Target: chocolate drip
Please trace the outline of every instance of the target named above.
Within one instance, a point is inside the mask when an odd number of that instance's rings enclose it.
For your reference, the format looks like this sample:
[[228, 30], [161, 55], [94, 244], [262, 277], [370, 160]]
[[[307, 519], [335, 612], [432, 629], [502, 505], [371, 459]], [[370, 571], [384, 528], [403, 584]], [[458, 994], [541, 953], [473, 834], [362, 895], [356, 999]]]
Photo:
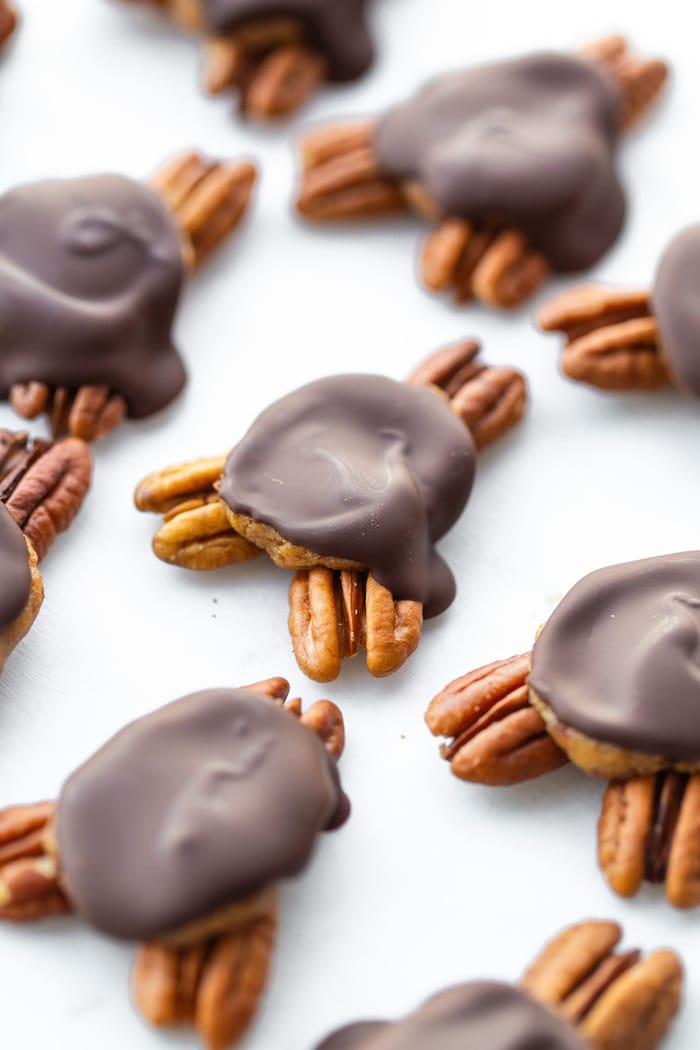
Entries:
[[700, 552], [686, 552], [604, 568], [585, 577], [566, 595], [541, 632], [533, 651], [530, 685], [551, 708], [560, 721], [597, 740], [672, 759], [697, 761], [700, 757]]
[[700, 396], [700, 225], [694, 225], [681, 232], [671, 243], [664, 254], [658, 267], [652, 298], [652, 307], [658, 321], [663, 352], [677, 384], [696, 396]]
[[396, 1023], [368, 1022], [343, 1028], [323, 1041], [315, 1050], [427, 1050], [514, 1050], [585, 1050], [584, 1044], [571, 1026], [525, 994], [512, 986], [487, 980], [460, 985], [441, 993], [430, 999], [415, 1013]]
[[272, 18], [288, 17], [300, 23], [310, 44], [323, 54], [327, 62], [329, 80], [339, 82], [355, 80], [367, 71], [373, 60], [374, 51], [366, 21], [367, 0], [202, 0], [205, 21], [209, 29], [217, 33], [229, 33], [244, 23]]
[[443, 77], [428, 85], [415, 99], [393, 110], [378, 123], [374, 148], [382, 171], [391, 178], [418, 180], [427, 188], [445, 215], [462, 217], [490, 225], [517, 227], [547, 258], [554, 269], [564, 272], [588, 268], [612, 246], [623, 224], [626, 203], [614, 166], [621, 102], [613, 84], [591, 64], [572, 56], [545, 53], [482, 66]]
[[454, 599], [455, 585], [452, 573], [433, 546], [453, 525], [463, 510], [471, 490], [475, 468], [475, 455], [472, 437], [453, 412], [447, 400], [429, 388], [414, 387], [375, 375], [348, 375], [325, 378], [298, 389], [263, 412], [228, 458], [219, 494], [232, 509], [273, 527], [284, 539], [321, 556], [352, 561], [367, 567], [396, 600], [410, 599], [424, 604], [426, 617], [440, 614]]
[[318, 832], [339, 826], [347, 817], [350, 807], [340, 786], [337, 768], [317, 735], [272, 701], [246, 690], [218, 689], [191, 694], [128, 725], [70, 777], [59, 798], [56, 821], [57, 841], [63, 879], [73, 907], [95, 926], [117, 937], [144, 940], [162, 937], [248, 897], [279, 879], [298, 874], [309, 860]]
[[0, 632], [6, 630], [21, 614], [29, 601], [31, 590], [31, 577], [27, 544], [21, 531], [4, 505], [0, 502]]
[[75, 179], [40, 182], [19, 187], [0, 197], [0, 397], [6, 398], [13, 384], [35, 381], [74, 389], [84, 385], [105, 386], [125, 397], [131, 417], [145, 417], [161, 409], [179, 393], [185, 382], [184, 367], [172, 344], [170, 332], [184, 276], [180, 236], [174, 220], [156, 193], [145, 185], [121, 176], [105, 175]]

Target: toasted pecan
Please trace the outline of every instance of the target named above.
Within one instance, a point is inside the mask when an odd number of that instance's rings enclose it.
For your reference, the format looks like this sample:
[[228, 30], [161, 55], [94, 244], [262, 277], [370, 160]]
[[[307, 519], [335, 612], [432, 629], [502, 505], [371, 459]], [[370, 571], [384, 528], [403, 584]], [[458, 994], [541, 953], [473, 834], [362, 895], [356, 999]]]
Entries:
[[81, 507], [90, 484], [92, 471], [92, 458], [88, 447], [82, 440], [74, 438], [58, 442], [33, 439], [26, 433], [0, 429], [0, 498], [31, 544], [40, 560], [45, 556], [58, 535], [69, 527]]
[[339, 675], [342, 659], [356, 655], [361, 645], [365, 647], [368, 671], [376, 677], [384, 677], [398, 670], [418, 646], [422, 625], [422, 604], [408, 600], [396, 601], [371, 575], [348, 570], [337, 572], [322, 566], [296, 572], [290, 591], [289, 628], [297, 661], [302, 671], [316, 681], [329, 682]]
[[604, 797], [598, 831], [598, 855], [601, 868], [612, 889], [621, 896], [630, 897], [636, 894], [644, 881], [665, 884], [668, 900], [679, 909], [700, 906], [700, 775], [688, 775], [663, 771], [653, 776], [636, 777], [625, 781], [614, 781], [608, 787]]
[[523, 374], [516, 369], [490, 366], [477, 359], [481, 347], [475, 340], [464, 340], [439, 350], [427, 358], [411, 375], [407, 381], [413, 385], [434, 385], [447, 394], [455, 411], [471, 431], [476, 447], [480, 450], [493, 443], [521, 421], [525, 411], [527, 399], [527, 386]]
[[526, 653], [503, 661], [497, 661], [469, 673], [448, 684], [431, 702], [426, 713], [426, 722], [433, 735], [453, 738], [441, 747], [441, 756], [448, 761], [455, 776], [467, 781], [497, 786], [508, 786], [538, 777], [565, 764], [567, 759], [547, 733], [542, 719], [529, 703], [528, 683], [530, 654]]
[[152, 1024], [159, 1026], [194, 1024], [210, 1050], [222, 1050], [235, 1044], [249, 1027], [256, 1013], [265, 988], [276, 937], [277, 914], [275, 905], [269, 911], [226, 933], [190, 945], [176, 946], [154, 943], [141, 946], [133, 976], [134, 1001], [141, 1012]]
[[671, 383], [672, 379], [661, 350], [656, 319], [652, 316], [648, 292], [643, 290], [621, 290], [593, 285], [584, 285], [565, 291], [546, 304], [538, 314], [538, 323], [544, 331], [561, 331], [567, 339], [562, 358], [562, 369], [570, 378], [607, 390], [624, 391], [657, 389]]
[[60, 886], [56, 862], [48, 848], [48, 834], [55, 807], [51, 801], [31, 805], [17, 806], [0, 811], [0, 919], [21, 922], [34, 921], [69, 911], [70, 906]]
[[173, 212], [182, 233], [186, 260], [194, 266], [199, 266], [215, 249], [219, 247], [240, 224], [248, 208], [257, 176], [256, 167], [249, 161], [224, 162], [207, 158], [197, 152], [191, 151], [176, 156], [159, 170], [151, 179], [152, 184]]
[[644, 958], [638, 950], [615, 953], [622, 936], [622, 929], [614, 922], [586, 921], [565, 930], [550, 942], [521, 979], [521, 987], [531, 995], [555, 1010], [577, 1027], [586, 1041], [597, 1050], [655, 1050], [668, 1028], [679, 1007], [683, 974], [680, 962], [673, 952], [661, 949]]

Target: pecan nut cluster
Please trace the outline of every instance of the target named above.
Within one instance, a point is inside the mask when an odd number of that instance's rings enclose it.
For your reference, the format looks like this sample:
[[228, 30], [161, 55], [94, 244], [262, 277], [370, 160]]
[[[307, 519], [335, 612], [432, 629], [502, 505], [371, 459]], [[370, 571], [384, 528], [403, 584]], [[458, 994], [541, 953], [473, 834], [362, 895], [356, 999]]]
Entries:
[[[153, 414], [175, 398], [185, 384], [185, 369], [171, 341], [170, 331], [186, 271], [197, 267], [235, 231], [247, 212], [257, 171], [249, 161], [228, 163], [210, 160], [190, 151], [174, 158], [153, 177], [149, 186], [119, 177], [99, 176], [19, 187], [0, 199], [5, 234], [10, 241], [9, 260], [3, 265], [0, 281], [7, 288], [2, 313], [5, 340], [0, 387], [18, 414], [27, 420], [46, 415], [54, 438], [68, 434], [90, 442], [105, 438], [129, 416], [142, 417]], [[34, 251], [13, 249], [13, 230], [25, 231], [31, 226]], [[90, 283], [94, 271], [101, 274], [99, 310]], [[56, 271], [72, 275], [58, 296], [54, 284]], [[93, 240], [88, 258], [83, 245], [91, 235]], [[29, 298], [31, 310], [21, 305]], [[18, 282], [26, 292], [16, 293]]]
[[[513, 786], [541, 776], [568, 764], [569, 758], [548, 732], [546, 722], [530, 700], [530, 652], [481, 667], [449, 683], [432, 700], [426, 712], [426, 722], [433, 736], [448, 738], [440, 750], [455, 776], [468, 782], [493, 786]], [[598, 863], [612, 891], [623, 897], [635, 897], [644, 882], [663, 884], [670, 904], [684, 909], [700, 907], [700, 775], [663, 771], [654, 774], [610, 781], [604, 794], [598, 828]]]
[[186, 32], [202, 39], [205, 89], [212, 95], [236, 92], [240, 113], [255, 120], [267, 121], [291, 116], [310, 100], [326, 81], [346, 82], [361, 76], [372, 62], [372, 49], [365, 20], [366, 0], [338, 0], [332, 5], [315, 0], [282, 9], [273, 2], [231, 0], [213, 13], [207, 0], [137, 0], [159, 8]]
[[[170, 563], [193, 569], [210, 569], [249, 560], [265, 550], [278, 565], [296, 570], [290, 589], [289, 627], [297, 661], [303, 672], [317, 681], [328, 682], [338, 676], [343, 658], [352, 657], [364, 646], [368, 668], [374, 676], [386, 676], [398, 670], [419, 645], [424, 612], [420, 601], [395, 598], [365, 566], [319, 556], [284, 542], [274, 530], [246, 516], [233, 516], [218, 493], [226, 457], [211, 457], [154, 472], [140, 483], [134, 496], [138, 510], [164, 514], [164, 523], [152, 541], [155, 555]], [[441, 350], [427, 359], [408, 380], [409, 385], [434, 388], [442, 397], [448, 398], [456, 415], [464, 422], [479, 450], [499, 438], [521, 420], [527, 402], [524, 377], [514, 369], [485, 366], [478, 358], [478, 343], [467, 341]]]
[[[278, 919], [277, 879], [223, 906], [183, 924], [166, 935], [146, 940], [139, 949], [133, 973], [133, 998], [142, 1015], [156, 1027], [194, 1025], [208, 1048], [222, 1050], [239, 1042], [255, 1016], [264, 993], [275, 945]], [[74, 868], [66, 844], [82, 821], [83, 803], [76, 799], [76, 788], [69, 782], [59, 801], [12, 807], [0, 812], [0, 919], [23, 924], [73, 912], [100, 925], [105, 920], [94, 900], [107, 896], [109, 908], [137, 915], [137, 924], [144, 922], [144, 906], [135, 900], [130, 908], [124, 895], [129, 875], [116, 891], [105, 890], [102, 878], [85, 892], [82, 867]], [[281, 728], [289, 716], [323, 742], [329, 771], [343, 752], [345, 737], [341, 711], [331, 701], [318, 701], [303, 713], [300, 699], [288, 699], [289, 683], [281, 678], [272, 678], [233, 692], [249, 706], [264, 702], [264, 719], [270, 724], [270, 702], [286, 711]], [[259, 743], [250, 750], [249, 735], [256, 732], [255, 723], [243, 717], [240, 736], [231, 735], [229, 743], [237, 792], [246, 791], [246, 780], [254, 781], [255, 794], [275, 788], [280, 747], [260, 778], [260, 752], [255, 749], [276, 747], [269, 729], [259, 729]], [[207, 845], [205, 837], [220, 826], [221, 814], [215, 808], [235, 804], [220, 783], [214, 805], [206, 791], [193, 802], [192, 814], [178, 797], [169, 797], [163, 819], [194, 821], [190, 832], [215, 862], [235, 867], [235, 858], [216, 841]], [[316, 754], [314, 758], [317, 797], [338, 807], [329, 828], [340, 826], [347, 817], [348, 805], [335, 774], [329, 784]], [[329, 816], [314, 812], [317, 803], [307, 787], [306, 807], [299, 821], [310, 824], [305, 833], [322, 829]], [[279, 873], [279, 852], [261, 844], [260, 874]], [[174, 878], [183, 880], [189, 897], [208, 899], [185, 863]], [[252, 830], [243, 822], [238, 831], [248, 843], [262, 842], [266, 829]], [[299, 868], [299, 846], [293, 844], [289, 862], [294, 872]], [[304, 832], [288, 826], [283, 833], [291, 841]], [[109, 761], [94, 782], [99, 793], [100, 777], [110, 776]], [[114, 825], [110, 834], [121, 837], [129, 831]], [[93, 784], [90, 766], [99, 760], [100, 754], [84, 767]], [[227, 701], [217, 694], [211, 698], [215, 707]], [[211, 881], [208, 867], [201, 870], [202, 881]], [[170, 742], [172, 748], [172, 715], [168, 715]], [[206, 702], [205, 693], [188, 700]], [[144, 795], [144, 808], [153, 803]], [[241, 867], [251, 868], [247, 856]], [[241, 874], [243, 887], [250, 876]], [[169, 838], [164, 827], [163, 847]], [[238, 723], [228, 722], [228, 733]], [[132, 772], [138, 776], [138, 758]], [[162, 905], [156, 896], [156, 914]], [[310, 749], [307, 741], [300, 752]]]
[[[475, 299], [495, 309], [513, 309], [532, 297], [554, 268], [547, 252], [533, 246], [526, 232], [516, 226], [501, 225], [476, 216], [446, 212], [422, 178], [388, 175], [377, 152], [377, 122], [357, 122], [329, 126], [310, 133], [301, 142], [302, 177], [296, 204], [300, 216], [315, 222], [368, 219], [409, 211], [435, 226], [425, 239], [419, 265], [422, 282], [431, 292], [449, 292], [459, 304]], [[622, 131], [633, 127], [655, 103], [669, 74], [664, 61], [637, 57], [622, 37], [610, 37], [582, 49], [580, 57], [602, 73], [617, 94], [617, 118]], [[433, 115], [430, 87], [426, 90], [427, 108], [420, 118], [427, 128], [445, 117]], [[397, 168], [406, 167], [406, 149], [400, 148]], [[402, 131], [407, 122], [403, 115]]]

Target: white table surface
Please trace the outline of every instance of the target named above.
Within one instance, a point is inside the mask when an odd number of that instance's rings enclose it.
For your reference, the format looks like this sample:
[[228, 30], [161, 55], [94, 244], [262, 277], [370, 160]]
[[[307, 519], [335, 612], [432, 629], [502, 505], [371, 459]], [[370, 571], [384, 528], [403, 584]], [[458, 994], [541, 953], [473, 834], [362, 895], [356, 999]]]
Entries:
[[[639, 48], [669, 56], [676, 71], [671, 91], [656, 116], [623, 148], [621, 162], [631, 196], [628, 228], [595, 275], [624, 283], [648, 282], [659, 252], [676, 229], [699, 216], [697, 129], [700, 109], [700, 65], [686, 3], [639, 4], [637, 0], [479, 4], [466, 0], [376, 0], [372, 14], [381, 54], [372, 74], [347, 90], [327, 91], [291, 126], [263, 132], [235, 119], [230, 100], [208, 100], [198, 89], [198, 48], [156, 17], [107, 0], [20, 0], [22, 29], [0, 64], [0, 189], [33, 178], [113, 170], [144, 176], [182, 146], [258, 158], [264, 173], [255, 205], [243, 233], [192, 281], [177, 322], [177, 338], [191, 373], [185, 396], [164, 415], [140, 425], [126, 425], [97, 449], [94, 485], [80, 518], [43, 564], [47, 598], [37, 623], [6, 668], [0, 684], [0, 804], [54, 796], [68, 772], [125, 722], [189, 691], [284, 674], [309, 702], [327, 694], [344, 707], [349, 738], [341, 772], [355, 810], [345, 830], [323, 838], [308, 870], [284, 890], [280, 938], [268, 994], [245, 1050], [308, 1050], [333, 1026], [361, 1017], [398, 1015], [449, 983], [481, 975], [514, 979], [542, 942], [563, 925], [590, 915], [623, 921], [629, 945], [678, 948], [687, 965], [687, 1001], [666, 1050], [691, 1050], [700, 1027], [700, 914], [675, 913], [656, 889], [624, 903], [609, 892], [595, 863], [596, 822], [603, 786], [570, 769], [510, 791], [471, 787], [451, 777], [421, 719], [429, 698], [448, 680], [474, 666], [527, 648], [538, 625], [581, 574], [609, 563], [700, 546], [700, 492], [697, 476], [700, 405], [675, 395], [608, 397], [568, 383], [556, 371], [557, 340], [536, 333], [528, 311], [503, 319], [474, 308], [456, 311], [418, 290], [412, 269], [419, 229], [411, 222], [358, 230], [318, 232], [297, 223], [288, 210], [295, 168], [289, 142], [303, 122], [378, 110], [444, 68], [543, 46], [567, 48], [616, 30], [628, 31]], [[469, 333], [481, 337], [489, 361], [520, 365], [529, 376], [532, 400], [526, 424], [484, 458], [469, 509], [441, 546], [458, 576], [459, 594], [449, 613], [427, 626], [419, 651], [392, 680], [372, 681], [359, 658], [327, 689], [305, 681], [294, 663], [286, 628], [288, 576], [265, 561], [204, 575], [165, 566], [149, 550], [156, 519], [136, 514], [130, 499], [135, 482], [155, 467], [228, 449], [267, 402], [302, 383], [332, 371], [375, 370], [400, 378], [431, 349]], [[146, 1027], [129, 1004], [128, 981], [134, 949], [102, 938], [72, 919], [0, 931], [2, 1043], [15, 1049], [136, 1050], [197, 1045], [193, 1034], [159, 1034]], [[3, 404], [0, 425], [17, 426], [17, 417]]]

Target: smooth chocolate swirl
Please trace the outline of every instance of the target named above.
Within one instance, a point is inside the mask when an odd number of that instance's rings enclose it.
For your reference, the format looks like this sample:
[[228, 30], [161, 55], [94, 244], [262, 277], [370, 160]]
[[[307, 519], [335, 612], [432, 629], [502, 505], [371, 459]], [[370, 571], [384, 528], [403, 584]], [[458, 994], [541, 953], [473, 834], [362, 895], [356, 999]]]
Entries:
[[513, 226], [522, 231], [532, 246], [542, 251], [554, 269], [564, 272], [588, 268], [608, 250], [619, 234], [625, 215], [624, 195], [614, 167], [618, 136], [620, 99], [614, 85], [590, 63], [572, 56], [545, 53], [486, 65], [442, 77], [427, 86], [415, 99], [394, 109], [378, 123], [374, 147], [381, 170], [391, 178], [418, 180], [428, 189], [445, 215], [462, 217], [496, 226]]
[[184, 276], [181, 242], [176, 222], [156, 193], [144, 184], [115, 174], [40, 182], [18, 187], [0, 198], [0, 397], [6, 398], [13, 384], [34, 381], [75, 389], [83, 385], [104, 385], [123, 396], [133, 417], [145, 417], [166, 406], [181, 390], [185, 381], [184, 367], [172, 344], [171, 329]]
[[369, 0], [201, 0], [206, 24], [213, 33], [228, 33], [247, 22], [264, 20], [270, 18], [289, 17], [301, 23], [309, 43], [326, 58], [329, 81], [344, 82], [355, 80], [365, 73], [373, 61], [374, 51], [366, 19], [366, 11]]
[[565, 597], [545, 625], [534, 647], [530, 683], [537, 695], [550, 706], [559, 720], [593, 739], [676, 760], [700, 760], [700, 551], [668, 555], [605, 568], [583, 578]]
[[695, 225], [686, 229], [673, 239], [663, 256], [658, 267], [652, 297], [652, 307], [658, 321], [663, 353], [678, 384], [694, 396], [700, 396], [700, 225]]
[[323, 379], [298, 389], [263, 412], [227, 460], [219, 494], [232, 509], [273, 527], [284, 539], [319, 555], [356, 562], [370, 569], [378, 582], [388, 589], [396, 600], [409, 599], [423, 603], [426, 617], [440, 614], [455, 598], [454, 576], [433, 546], [456, 522], [469, 498], [475, 471], [475, 452], [472, 438], [445, 398], [428, 388], [414, 387], [375, 375], [345, 375]]
[[299, 874], [309, 859], [319, 832], [339, 826], [347, 817], [350, 805], [341, 789], [336, 766], [316, 734], [270, 700], [247, 690], [217, 689], [189, 695], [128, 725], [69, 778], [58, 801], [56, 829], [62, 876], [74, 908], [93, 925], [114, 936], [142, 940], [162, 937], [248, 897], [279, 879]]
[[6, 630], [21, 614], [27, 605], [31, 592], [31, 577], [27, 544], [23, 534], [5, 506], [0, 503], [0, 632]]
[[584, 1044], [573, 1028], [524, 993], [509, 985], [488, 981], [479, 981], [460, 985], [439, 994], [427, 1001], [419, 1010], [398, 1022], [365, 1022], [343, 1028], [323, 1041], [315, 1050], [440, 1050], [585, 1050]]

